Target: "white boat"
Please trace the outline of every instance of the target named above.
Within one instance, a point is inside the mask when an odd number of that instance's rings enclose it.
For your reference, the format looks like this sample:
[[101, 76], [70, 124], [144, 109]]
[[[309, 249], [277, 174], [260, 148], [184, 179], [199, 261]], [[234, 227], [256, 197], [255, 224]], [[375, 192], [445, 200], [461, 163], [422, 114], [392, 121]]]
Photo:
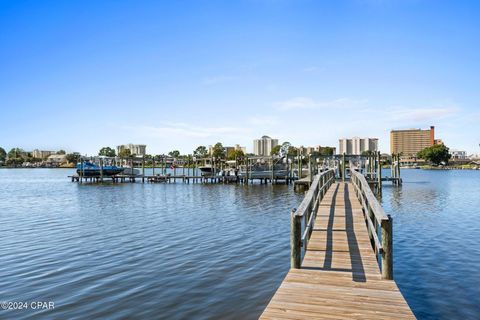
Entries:
[[202, 176], [209, 176], [213, 174], [214, 168], [209, 164], [199, 167]]
[[272, 169], [270, 165], [265, 163], [256, 163], [248, 168], [244, 165], [240, 166], [240, 170], [238, 173], [239, 176], [251, 179], [262, 178], [272, 178], [272, 174], [274, 179], [283, 179], [288, 176], [288, 171], [286, 167], [286, 164], [280, 163], [275, 164], [273, 170], [273, 174]]
[[137, 169], [129, 167], [124, 167], [124, 169], [122, 173], [122, 174], [129, 175], [140, 175], [141, 173], [140, 169]]

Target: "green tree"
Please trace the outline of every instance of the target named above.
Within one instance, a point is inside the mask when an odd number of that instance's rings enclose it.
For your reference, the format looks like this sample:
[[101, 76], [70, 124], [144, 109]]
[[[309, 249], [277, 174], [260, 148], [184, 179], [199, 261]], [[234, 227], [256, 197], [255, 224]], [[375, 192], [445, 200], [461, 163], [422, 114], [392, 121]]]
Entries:
[[24, 162], [23, 158], [8, 158], [6, 161], [6, 165], [16, 167], [22, 165], [23, 161]]
[[334, 148], [330, 147], [322, 147], [320, 150], [320, 154], [322, 155], [329, 156], [333, 155], [334, 151]]
[[168, 153], [169, 155], [170, 156], [174, 158], [179, 158], [180, 156], [180, 151], [176, 150], [174, 150]]
[[219, 142], [215, 144], [212, 151], [212, 156], [218, 159], [218, 158], [223, 159], [221, 158], [225, 158], [225, 149], [222, 144], [222, 143]]
[[280, 145], [276, 145], [278, 146], [273, 147], [271, 151], [271, 155], [279, 155], [281, 151], [282, 146]]
[[62, 149], [58, 151], [57, 150], [56, 154], [60, 154], [65, 155], [66, 154], [65, 150]]
[[6, 159], [7, 154], [5, 150], [6, 149], [4, 149], [0, 147], [0, 162], [4, 162]]
[[72, 153], [66, 154], [66, 159], [68, 162], [69, 163], [78, 163], [80, 160], [80, 154], [76, 152]]
[[297, 156], [299, 152], [298, 148], [296, 148], [292, 146], [291, 145], [288, 149], [287, 154], [290, 156]]
[[195, 156], [204, 157], [208, 154], [208, 151], [206, 147], [204, 146], [198, 146], [194, 152], [194, 154]]
[[115, 150], [109, 147], [104, 147], [100, 149], [99, 154], [100, 156], [115, 157], [116, 154]]
[[372, 156], [377, 154], [373, 151], [369, 150], [366, 150], [362, 152], [361, 155], [364, 156]]
[[8, 153], [8, 155], [7, 155], [9, 159], [15, 159], [19, 158], [23, 159], [25, 152], [23, 149], [19, 148], [12, 148]]
[[435, 145], [428, 147], [417, 153], [417, 157], [421, 159], [423, 159], [432, 163], [435, 165], [438, 165], [442, 163], [448, 164], [449, 159], [451, 158], [451, 154], [449, 152], [449, 148], [442, 144], [438, 144], [440, 145]]
[[241, 158], [245, 156], [244, 152], [241, 150], [230, 150], [227, 155], [227, 159], [230, 160], [236, 160], [237, 158]]
[[123, 149], [119, 152], [118, 156], [122, 158], [127, 158], [131, 156], [131, 153], [129, 149]]

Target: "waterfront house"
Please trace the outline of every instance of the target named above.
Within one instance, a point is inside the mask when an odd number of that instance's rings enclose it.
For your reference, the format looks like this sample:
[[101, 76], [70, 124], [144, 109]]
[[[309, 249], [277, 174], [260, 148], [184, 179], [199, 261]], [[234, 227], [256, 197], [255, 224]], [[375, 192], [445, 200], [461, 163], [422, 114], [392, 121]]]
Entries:
[[68, 162], [65, 154], [54, 154], [47, 157], [46, 163], [51, 166], [58, 166], [64, 164]]

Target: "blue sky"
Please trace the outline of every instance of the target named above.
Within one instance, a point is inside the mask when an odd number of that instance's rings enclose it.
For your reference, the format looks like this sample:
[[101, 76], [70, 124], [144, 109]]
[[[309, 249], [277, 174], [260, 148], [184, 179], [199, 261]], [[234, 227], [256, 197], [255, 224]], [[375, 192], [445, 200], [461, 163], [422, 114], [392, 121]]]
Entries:
[[146, 143], [148, 153], [162, 153], [177, 149], [188, 154], [197, 146], [222, 142], [226, 145], [241, 144], [252, 150], [252, 140], [265, 134], [296, 145], [338, 145], [338, 138], [357, 136], [379, 137], [381, 152], [389, 152], [389, 130], [397, 128], [426, 128], [435, 124], [437, 134], [450, 148], [466, 150], [470, 153], [480, 153], [480, 58], [480, 3], [475, 1], [365, 0], [337, 1], [273, 0], [212, 1], [35, 1], [0, 0], [0, 145], [6, 149], [17, 146], [26, 149], [62, 149], [92, 154], [102, 147], [126, 143]]

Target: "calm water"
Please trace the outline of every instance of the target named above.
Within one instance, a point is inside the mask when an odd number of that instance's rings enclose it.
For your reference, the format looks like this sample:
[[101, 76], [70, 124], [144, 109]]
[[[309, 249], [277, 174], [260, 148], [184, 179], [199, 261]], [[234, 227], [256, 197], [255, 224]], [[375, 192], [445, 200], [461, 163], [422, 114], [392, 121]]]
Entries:
[[[289, 269], [289, 208], [297, 206], [302, 198], [286, 186], [264, 186], [173, 184], [78, 185], [65, 178], [72, 170], [33, 169], [29, 170], [0, 170], [0, 301], [54, 301], [54, 311], [0, 311], [0, 318], [24, 319], [53, 318], [85, 319], [102, 318], [116, 319], [137, 318], [253, 319], [258, 317]], [[398, 285], [418, 318], [423, 319], [479, 319], [480, 278], [477, 273], [480, 266], [480, 223], [478, 211], [480, 207], [480, 172], [403, 170], [404, 186], [400, 189], [385, 186], [383, 202], [385, 209], [394, 217], [395, 275]]]
[[480, 319], [480, 171], [456, 171], [416, 170], [401, 171], [404, 184], [400, 189], [386, 186], [382, 203], [386, 212], [391, 213], [394, 220], [394, 276], [399, 287], [418, 319]]

